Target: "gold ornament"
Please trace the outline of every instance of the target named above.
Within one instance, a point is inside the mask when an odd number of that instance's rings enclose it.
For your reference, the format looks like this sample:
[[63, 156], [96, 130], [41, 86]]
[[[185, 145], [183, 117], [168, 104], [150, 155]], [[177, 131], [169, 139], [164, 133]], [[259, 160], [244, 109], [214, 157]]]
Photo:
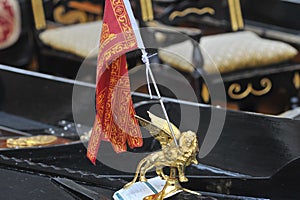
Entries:
[[13, 148], [20, 147], [18, 148], [24, 147], [41, 146], [49, 144], [54, 142], [58, 139], [57, 138], [56, 136], [48, 135], [38, 135], [40, 136], [24, 137], [14, 138], [10, 138], [6, 140], [6, 144], [8, 148]]
[[[141, 126], [148, 130], [153, 137], [160, 142], [162, 149], [149, 155], [140, 161], [138, 165], [134, 179], [130, 182], [125, 185], [124, 188], [128, 188], [137, 181], [138, 177], [141, 182], [146, 182], [147, 180], [145, 176], [147, 171], [155, 167], [157, 175], [167, 181], [162, 191], [157, 194], [149, 196], [144, 198], [144, 200], [157, 199], [163, 199], [173, 195], [180, 191], [184, 191], [195, 194], [200, 195], [199, 193], [183, 188], [181, 186], [179, 182], [187, 182], [188, 180], [185, 174], [185, 168], [193, 163], [198, 164], [196, 157], [199, 151], [198, 142], [197, 138], [195, 133], [191, 131], [182, 132], [175, 126], [171, 124], [176, 138], [175, 138], [178, 142], [178, 147], [176, 144], [169, 129], [167, 121], [156, 116], [148, 112], [151, 122], [137, 116], [136, 117], [139, 122]], [[164, 174], [163, 169], [165, 167], [170, 167], [170, 175], [168, 176]], [[176, 176], [177, 170], [179, 179]]]

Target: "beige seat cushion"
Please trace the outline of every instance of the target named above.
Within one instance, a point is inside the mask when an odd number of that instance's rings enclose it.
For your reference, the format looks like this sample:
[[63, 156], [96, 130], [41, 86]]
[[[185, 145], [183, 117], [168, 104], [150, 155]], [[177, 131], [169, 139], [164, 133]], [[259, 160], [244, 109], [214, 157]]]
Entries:
[[41, 33], [39, 36], [43, 43], [55, 49], [67, 52], [72, 53], [81, 57], [85, 57], [89, 56], [90, 57], [97, 56], [97, 50], [95, 50], [99, 45], [99, 41], [102, 24], [102, 21], [96, 21], [94, 22], [84, 23], [80, 24], [70, 25], [62, 27], [47, 30]]
[[[202, 37], [200, 43], [201, 51], [203, 54], [205, 72], [211, 73], [215, 72], [216, 68], [222, 73], [230, 72], [247, 68], [253, 68], [272, 64], [276, 64], [293, 58], [297, 54], [297, 50], [288, 44], [282, 42], [259, 38], [254, 32], [245, 31], [228, 33]], [[187, 72], [191, 72], [195, 69], [192, 64], [192, 55], [193, 47], [191, 41], [185, 41], [159, 50], [159, 55], [162, 61], [174, 67]]]

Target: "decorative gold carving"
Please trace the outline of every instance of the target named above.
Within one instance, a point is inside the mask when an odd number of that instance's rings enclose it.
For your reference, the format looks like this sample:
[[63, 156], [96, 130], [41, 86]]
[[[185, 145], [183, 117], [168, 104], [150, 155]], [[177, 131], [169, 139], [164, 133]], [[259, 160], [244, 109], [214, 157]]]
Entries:
[[272, 84], [271, 80], [267, 78], [263, 78], [260, 82], [260, 85], [265, 88], [261, 90], [256, 90], [252, 88], [252, 92], [251, 93], [256, 96], [261, 96], [268, 93], [271, 89], [272, 88]]
[[299, 72], [295, 72], [293, 80], [294, 85], [297, 90], [300, 88], [300, 77]]
[[[140, 161], [138, 165], [134, 179], [123, 187], [126, 189], [136, 182], [137, 178], [140, 177], [140, 181], [144, 182], [147, 181], [145, 176], [147, 171], [154, 167], [156, 168], [156, 172], [161, 178], [166, 180], [166, 184], [161, 192], [155, 195], [143, 198], [146, 200], [151, 199], [162, 199], [177, 192], [182, 190], [196, 194], [200, 195], [201, 194], [182, 188], [179, 182], [187, 182], [188, 180], [185, 175], [185, 168], [193, 163], [196, 164], [198, 163], [196, 157], [199, 150], [197, 137], [195, 133], [191, 131], [183, 132], [181, 133], [177, 127], [172, 124], [172, 129], [174, 129], [175, 138], [178, 142], [179, 146], [176, 145], [172, 136], [171, 132], [168, 127], [167, 121], [156, 116], [148, 112], [151, 119], [151, 122], [137, 116], [136, 117], [141, 125], [146, 129], [160, 142], [162, 149], [149, 155]], [[163, 167], [170, 167], [170, 176], [166, 176], [163, 171]], [[176, 173], [178, 169], [178, 173], [179, 181], [176, 177]]]
[[64, 11], [66, 10], [64, 6], [58, 6], [58, 7], [54, 9], [53, 16], [54, 14], [54, 19], [55, 21], [63, 24], [67, 24], [82, 23], [87, 22], [88, 18], [86, 13], [82, 11], [77, 10], [73, 10], [66, 12]]
[[235, 0], [228, 0], [229, 12], [230, 13], [231, 25], [233, 31], [237, 31], [238, 29], [238, 25], [236, 13], [235, 4]]
[[102, 15], [102, 6], [98, 4], [94, 4], [88, 1], [82, 1], [84, 2], [76, 1], [69, 1], [68, 6], [69, 7], [74, 9], [79, 10], [96, 15]]
[[57, 139], [57, 137], [56, 136], [46, 135], [38, 135], [40, 136], [24, 137], [14, 138], [10, 138], [6, 140], [7, 147], [11, 148], [22, 147], [23, 147], [42, 146], [48, 144], [55, 142]]
[[200, 9], [198, 8], [188, 8], [182, 11], [175, 11], [170, 14], [169, 19], [171, 21], [172, 21], [177, 17], [183, 17], [189, 14], [195, 14], [202, 15], [208, 13], [211, 15], [214, 15], [215, 14], [215, 10], [213, 8], [207, 7], [205, 7]]
[[229, 86], [228, 91], [228, 95], [233, 99], [242, 99], [246, 97], [250, 94], [252, 94], [256, 96], [261, 96], [268, 93], [271, 89], [272, 88], [272, 84], [271, 80], [267, 78], [263, 78], [260, 82], [260, 85], [264, 88], [261, 90], [255, 90], [252, 85], [252, 83], [248, 83], [246, 90], [243, 92], [241, 92], [241, 85], [237, 83], [234, 83]]
[[244, 24], [242, 14], [240, 2], [240, 0], [235, 0], [235, 7], [237, 19], [238, 28], [241, 29], [245, 28], [244, 27]]
[[43, 1], [41, 0], [31, 0], [31, 2], [33, 13], [35, 25], [35, 28], [38, 30], [45, 29], [46, 27], [46, 23], [44, 11], [43, 5]]
[[228, 0], [229, 10], [231, 22], [231, 26], [233, 31], [238, 31], [236, 30], [242, 29], [244, 28], [244, 24], [241, 10], [240, 1], [241, 0]]
[[153, 9], [152, 4], [152, 0], [145, 0], [147, 5], [148, 20], [151, 21], [154, 19]]
[[142, 14], [142, 18], [144, 22], [151, 21], [154, 19], [153, 9], [152, 4], [152, 0], [140, 0], [141, 10]]
[[248, 85], [247, 89], [243, 92], [240, 94], [235, 94], [233, 93], [237, 93], [241, 91], [241, 87], [240, 84], [234, 83], [232, 84], [231, 84], [228, 90], [228, 93], [231, 98], [236, 99], [242, 99], [246, 97], [250, 94], [252, 88], [252, 84], [250, 82]]
[[170, 176], [169, 176], [163, 189], [159, 193], [145, 197], [144, 196], [143, 200], [161, 200], [169, 197], [179, 192], [183, 191], [196, 195], [201, 196], [201, 194], [197, 192], [184, 188], [181, 186], [179, 181], [177, 177], [176, 176], [176, 168], [171, 167], [170, 170]]
[[209, 91], [206, 85], [206, 84], [203, 83], [202, 88], [201, 94], [202, 100], [206, 103], [208, 103], [210, 98]]
[[141, 10], [142, 18], [144, 22], [148, 21], [148, 17], [147, 12], [145, 0], [140, 0]]

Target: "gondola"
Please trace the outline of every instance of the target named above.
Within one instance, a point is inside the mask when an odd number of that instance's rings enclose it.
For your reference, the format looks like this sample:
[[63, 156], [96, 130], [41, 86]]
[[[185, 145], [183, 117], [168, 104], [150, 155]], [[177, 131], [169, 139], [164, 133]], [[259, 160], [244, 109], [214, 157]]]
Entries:
[[[22, 136], [51, 135], [65, 139], [62, 143], [45, 146], [24, 148], [0, 148], [1, 199], [111, 199], [114, 192], [123, 187], [123, 185], [133, 177], [133, 172], [119, 170], [117, 166], [111, 165], [100, 160], [95, 166], [90, 163], [86, 157], [86, 141], [80, 139], [80, 135], [72, 113], [72, 94], [74, 86], [83, 88], [88, 93], [93, 93], [95, 89], [93, 84], [71, 80], [0, 65], [0, 85], [1, 89], [0, 108], [1, 139], [13, 138]], [[202, 193], [202, 198], [183, 193], [176, 195], [170, 199], [292, 199], [298, 198], [297, 182], [300, 177], [299, 171], [300, 143], [298, 135], [300, 124], [298, 120], [290, 119], [274, 116], [236, 111], [231, 111], [221, 108], [167, 97], [164, 101], [172, 122], [177, 125], [182, 124], [181, 129], [193, 129], [197, 134], [200, 144], [200, 150], [207, 133], [213, 112], [219, 116], [226, 113], [226, 119], [220, 136], [212, 150], [204, 157], [199, 159], [200, 164], [188, 167], [187, 174], [189, 181], [184, 186]], [[150, 100], [146, 94], [136, 92], [132, 95], [137, 115], [147, 119], [146, 112], [159, 102], [154, 99]], [[159, 149], [158, 144], [149, 136], [145, 139], [143, 147], [128, 151], [134, 155], [138, 155]], [[103, 144], [104, 150], [100, 152], [102, 158], [110, 158], [107, 160], [122, 160], [122, 154], [115, 154], [111, 149], [110, 145]], [[200, 114], [200, 120], [194, 121], [192, 116], [188, 118], [180, 118], [182, 109], [198, 110]], [[91, 124], [87, 123], [79, 125], [83, 133], [89, 130]], [[155, 176], [151, 172], [148, 176]]]

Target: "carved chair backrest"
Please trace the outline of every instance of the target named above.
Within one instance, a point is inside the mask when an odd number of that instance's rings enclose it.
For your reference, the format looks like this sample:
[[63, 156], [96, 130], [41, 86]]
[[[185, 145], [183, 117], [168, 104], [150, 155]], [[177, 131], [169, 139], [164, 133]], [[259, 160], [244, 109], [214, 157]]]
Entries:
[[228, 30], [234, 31], [241, 30], [244, 28], [243, 20], [240, 3], [240, 0], [197, 0], [179, 1], [175, 0], [171, 3], [164, 3], [163, 1], [143, 0], [138, 0], [138, 4], [141, 9], [137, 13], [142, 22], [148, 22], [156, 19], [166, 24], [173, 25], [189, 25], [196, 26], [201, 28], [206, 25], [217, 27], [222, 27]]
[[[79, 68], [87, 51], [86, 49], [91, 47], [88, 45], [81, 45], [83, 44], [87, 44], [91, 41], [96, 44], [94, 34], [94, 26], [95, 28], [102, 17], [102, 0], [34, 0], [28, 1], [30, 5], [31, 3], [33, 22], [32, 28], [35, 45], [35, 56], [37, 59], [37, 65], [36, 67], [40, 72], [53, 74], [70, 78], [75, 78]], [[79, 45], [86, 46], [86, 48], [76, 47]], [[80, 35], [80, 33], [85, 33], [85, 35]], [[78, 38], [82, 39], [79, 43]], [[63, 65], [65, 67], [59, 67]], [[89, 37], [91, 35], [94, 37]]]
[[46, 21], [52, 21], [59, 24], [66, 25], [78, 23], [83, 23], [91, 21], [95, 21], [102, 18], [102, 4], [100, 4], [100, 1], [88, 0], [81, 1], [61, 0], [55, 2], [50, 0], [31, 0], [31, 3], [34, 20], [34, 23], [36, 30], [42, 30], [47, 28], [47, 24]]

